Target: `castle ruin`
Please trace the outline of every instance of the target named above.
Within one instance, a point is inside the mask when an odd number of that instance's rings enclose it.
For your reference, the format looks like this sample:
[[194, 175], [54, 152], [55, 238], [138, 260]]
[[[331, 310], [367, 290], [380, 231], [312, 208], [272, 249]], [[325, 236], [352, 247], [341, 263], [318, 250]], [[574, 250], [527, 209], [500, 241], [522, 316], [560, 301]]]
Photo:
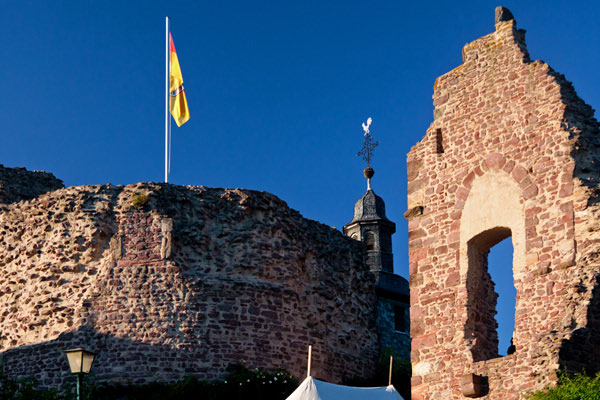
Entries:
[[[500, 400], [520, 399], [527, 393], [556, 382], [556, 371], [561, 368], [594, 372], [600, 364], [599, 306], [600, 202], [599, 126], [591, 108], [579, 99], [571, 83], [543, 62], [530, 60], [525, 44], [525, 31], [517, 28], [516, 20], [507, 9], [496, 8], [495, 32], [464, 45], [462, 65], [438, 78], [434, 86], [434, 120], [422, 140], [412, 148], [407, 157], [411, 324], [413, 377], [412, 388], [413, 400], [478, 398]], [[513, 276], [517, 294], [515, 314], [514, 353], [499, 358], [495, 314], [497, 294], [487, 269], [487, 255], [491, 247], [507, 237], [512, 237], [514, 259], [504, 270]]]
[[12, 177], [18, 180], [20, 187], [30, 187], [30, 191], [0, 192], [0, 198], [10, 200], [0, 206], [0, 347], [3, 371], [9, 375], [36, 377], [44, 387], [56, 387], [71, 377], [63, 350], [82, 346], [98, 353], [93, 372], [98, 380], [138, 383], [153, 381], [173, 381], [190, 374], [202, 379], [223, 378], [229, 365], [244, 362], [248, 368], [286, 369], [301, 378], [305, 372], [308, 343], [313, 345], [313, 375], [338, 383], [345, 377], [371, 375], [378, 354], [375, 279], [363, 262], [363, 245], [332, 228], [304, 218], [272, 194], [245, 190], [214, 189], [150, 183], [125, 186], [100, 185], [63, 188], [59, 181], [38, 173], [18, 174], [20, 170], [0, 168], [0, 177], [8, 191]]
[[[189, 374], [206, 380], [224, 378], [230, 365], [244, 363], [248, 368], [284, 369], [301, 378], [306, 370], [308, 344], [313, 346], [312, 376], [338, 383], [345, 378], [371, 377], [382, 345], [394, 345], [394, 337], [400, 335], [401, 353], [408, 357], [410, 343], [407, 333], [394, 333], [394, 314], [386, 309], [380, 312], [378, 279], [365, 263], [365, 246], [333, 228], [304, 218], [276, 196], [263, 192], [150, 183], [124, 186], [102, 185], [63, 188], [62, 182], [47, 173], [0, 167], [0, 348], [3, 372], [12, 377], [35, 377], [43, 387], [59, 387], [70, 375], [63, 350], [81, 346], [98, 353], [93, 370], [96, 380], [137, 384], [155, 381], [175, 381]], [[404, 302], [408, 303], [408, 281], [390, 273], [399, 283]]]

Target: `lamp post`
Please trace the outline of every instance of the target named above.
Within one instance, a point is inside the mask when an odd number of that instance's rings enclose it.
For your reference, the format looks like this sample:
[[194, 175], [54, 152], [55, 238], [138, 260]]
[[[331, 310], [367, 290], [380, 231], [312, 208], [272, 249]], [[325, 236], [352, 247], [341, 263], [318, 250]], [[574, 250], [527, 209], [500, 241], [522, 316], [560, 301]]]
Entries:
[[76, 388], [77, 392], [77, 400], [80, 400], [80, 390], [81, 382], [83, 374], [88, 374], [92, 366], [93, 361], [96, 354], [86, 350], [82, 348], [73, 348], [75, 349], [66, 350], [65, 353], [68, 360], [71, 373], [76, 374], [77, 378], [77, 384]]

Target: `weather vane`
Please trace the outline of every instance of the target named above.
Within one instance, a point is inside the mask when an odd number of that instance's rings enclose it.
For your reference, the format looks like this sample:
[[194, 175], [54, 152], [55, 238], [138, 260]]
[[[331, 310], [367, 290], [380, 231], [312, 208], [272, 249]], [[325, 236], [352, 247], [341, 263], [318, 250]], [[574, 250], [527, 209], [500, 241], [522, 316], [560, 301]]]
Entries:
[[374, 142], [372, 136], [370, 132], [370, 126], [372, 122], [372, 117], [368, 117], [366, 124], [362, 122], [362, 127], [364, 131], [364, 139], [363, 146], [360, 152], [357, 153], [357, 157], [362, 155], [363, 160], [367, 162], [367, 167], [370, 167], [370, 163], [373, 156], [373, 151], [375, 147], [379, 145], [379, 142]]
[[360, 152], [357, 153], [357, 157], [362, 155], [363, 160], [367, 162], [367, 166], [363, 172], [364, 175], [367, 179], [367, 189], [371, 191], [370, 181], [374, 174], [374, 170], [371, 168], [370, 163], [373, 156], [373, 152], [375, 147], [379, 145], [379, 142], [374, 142], [370, 132], [370, 126], [372, 122], [372, 118], [368, 117], [366, 124], [362, 122], [362, 127], [364, 131], [364, 137], [363, 146]]

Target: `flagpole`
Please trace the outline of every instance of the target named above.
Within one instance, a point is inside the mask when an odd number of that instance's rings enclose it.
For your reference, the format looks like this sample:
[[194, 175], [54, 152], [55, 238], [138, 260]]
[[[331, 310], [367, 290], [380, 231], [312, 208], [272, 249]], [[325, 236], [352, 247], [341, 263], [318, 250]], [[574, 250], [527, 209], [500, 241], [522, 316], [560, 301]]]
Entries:
[[166, 37], [165, 41], [166, 45], [166, 54], [165, 52], [166, 60], [165, 69], [166, 73], [165, 82], [165, 183], [168, 183], [169, 167], [169, 137], [170, 131], [169, 105], [170, 95], [169, 97], [170, 77], [170, 68], [169, 23], [169, 18], [167, 15], [166, 20]]

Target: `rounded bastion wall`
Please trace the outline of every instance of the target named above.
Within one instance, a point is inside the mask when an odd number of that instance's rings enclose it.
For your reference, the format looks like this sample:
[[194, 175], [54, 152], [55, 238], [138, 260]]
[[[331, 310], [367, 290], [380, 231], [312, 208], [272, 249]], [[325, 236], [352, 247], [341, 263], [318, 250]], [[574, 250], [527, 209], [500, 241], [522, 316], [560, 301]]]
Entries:
[[62, 350], [82, 346], [98, 353], [93, 370], [96, 379], [140, 383], [155, 380], [175, 380], [190, 374], [206, 380], [223, 377], [229, 364], [244, 363], [250, 368], [284, 368], [301, 379], [306, 370], [307, 344], [313, 344], [313, 376], [339, 383], [345, 377], [370, 375], [377, 356], [374, 280], [363, 262], [362, 246], [336, 230], [305, 218], [270, 193], [148, 183], [123, 187], [110, 185], [73, 187], [44, 194], [34, 199], [10, 203], [0, 214], [0, 344], [5, 374], [36, 377], [44, 386], [57, 386], [70, 376]]

